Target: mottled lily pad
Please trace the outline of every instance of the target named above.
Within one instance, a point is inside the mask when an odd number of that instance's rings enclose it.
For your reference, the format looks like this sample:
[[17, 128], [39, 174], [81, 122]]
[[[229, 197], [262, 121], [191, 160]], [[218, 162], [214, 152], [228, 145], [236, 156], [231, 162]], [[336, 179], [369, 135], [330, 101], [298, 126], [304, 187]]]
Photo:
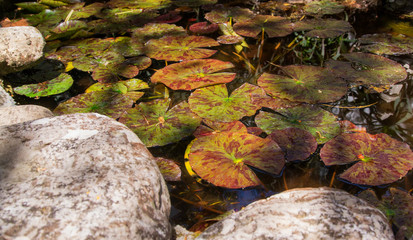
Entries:
[[230, 82], [236, 77], [236, 73], [224, 72], [217, 72], [222, 70], [234, 67], [233, 63], [212, 59], [202, 59], [198, 60], [191, 60], [169, 65], [159, 70], [151, 77], [152, 83], [161, 82], [173, 90], [190, 90], [211, 85]]
[[209, 22], [200, 22], [192, 24], [189, 28], [190, 31], [197, 34], [209, 34], [214, 32], [218, 30], [219, 29], [218, 25], [214, 23], [210, 24]]
[[121, 81], [114, 83], [99, 83], [99, 82], [92, 85], [85, 90], [86, 93], [90, 92], [99, 91], [105, 91], [110, 90], [114, 92], [121, 93], [125, 93], [149, 88], [149, 85], [145, 82], [139, 79], [128, 79], [130, 80]]
[[398, 229], [397, 235], [401, 240], [404, 236], [406, 240], [407, 239], [411, 239], [413, 236], [413, 197], [409, 193], [399, 189], [395, 188], [391, 188], [382, 196], [380, 201], [377, 196], [373, 190], [369, 189], [362, 192], [357, 195], [359, 197], [365, 200], [382, 211], [386, 216], [390, 222], [394, 224]]
[[134, 41], [129, 37], [119, 37], [114, 40], [114, 44], [112, 46], [113, 49], [121, 54], [122, 56], [127, 57], [131, 57], [138, 56], [144, 53], [143, 48], [144, 50], [144, 45], [142, 42], [138, 41]]
[[149, 40], [145, 45], [145, 52], [147, 56], [159, 60], [177, 61], [203, 58], [207, 58], [211, 56], [216, 53], [216, 50], [206, 49], [201, 47], [210, 47], [220, 45], [214, 39], [202, 36], [167, 36], [162, 38]]
[[301, 161], [305, 160], [313, 153], [314, 153], [317, 148], [317, 142], [314, 136], [309, 132], [305, 130], [298, 128], [285, 128], [287, 129], [273, 131], [268, 137], [275, 141], [278, 144], [285, 154], [285, 158], [288, 162], [297, 161]]
[[161, 173], [165, 180], [166, 181], [181, 181], [181, 171], [179, 166], [172, 160], [160, 157], [156, 157], [158, 158], [155, 158], [155, 161], [158, 166]]
[[154, 19], [154, 22], [159, 23], [175, 23], [181, 20], [182, 18], [178, 11], [171, 11], [167, 13], [159, 16]]
[[143, 70], [149, 68], [147, 67], [151, 66], [152, 62], [151, 58], [144, 56], [137, 56], [139, 57], [130, 58], [125, 61], [124, 60], [124, 64], [136, 66], [139, 70]]
[[260, 185], [260, 181], [253, 171], [248, 167], [251, 166], [273, 174], [280, 174], [285, 162], [283, 153], [279, 146], [273, 141], [269, 139], [265, 139], [246, 133], [226, 131], [220, 133], [196, 139], [191, 147], [189, 158], [189, 162], [192, 168], [200, 177], [217, 186], [228, 188], [242, 188]]
[[64, 1], [54, 0], [40, 0], [39, 3], [55, 8], [68, 5], [69, 4]]
[[139, 68], [135, 66], [127, 64], [119, 63], [121, 64], [105, 65], [100, 65], [94, 70], [92, 74], [92, 78], [97, 81], [103, 83], [109, 83], [118, 81], [121, 79], [117, 76], [122, 76], [126, 78], [132, 78], [138, 74], [139, 72]]
[[307, 66], [303, 65], [301, 66], [292, 65], [281, 68], [287, 76], [278, 75], [266, 73], [262, 74], [257, 81], [258, 85], [263, 88], [266, 92], [274, 97], [284, 98], [294, 102], [302, 102], [313, 103], [332, 102], [338, 100], [346, 94], [347, 90], [347, 84], [339, 77], [332, 74], [332, 72], [324, 68], [316, 66]]
[[283, 17], [267, 15], [257, 15], [252, 19], [245, 21], [236, 23], [233, 28], [236, 33], [243, 36], [250, 37], [256, 37], [264, 31], [270, 38], [277, 37], [283, 37], [288, 35], [293, 32], [292, 28], [292, 24]]
[[290, 127], [300, 128], [308, 131], [316, 138], [318, 143], [321, 144], [326, 142], [340, 133], [340, 125], [333, 114], [315, 106], [302, 105], [290, 108], [277, 110], [278, 114], [270, 113], [261, 111], [255, 118], [256, 125], [269, 134], [276, 130], [281, 130]]
[[144, 26], [145, 27], [137, 28], [132, 30], [132, 39], [135, 39], [136, 41], [145, 42], [151, 39], [156, 39], [160, 38], [164, 36], [183, 36], [187, 35], [186, 31], [183, 27], [174, 25], [175, 24], [159, 23], [149, 23]]
[[241, 122], [240, 121], [228, 122], [221, 122], [211, 121], [204, 119], [203, 122], [204, 124], [200, 125], [195, 131], [193, 135], [197, 138], [210, 135], [215, 134], [226, 131], [230, 131], [247, 133], [247, 129], [245, 125]]
[[129, 92], [125, 94], [120, 94], [113, 91], [110, 90], [106, 91], [97, 91], [86, 93], [80, 94], [60, 104], [54, 109], [54, 113], [59, 114], [84, 113], [90, 112], [94, 112], [109, 116], [116, 119], [120, 117], [125, 111], [131, 108], [135, 101], [136, 101], [145, 93], [141, 92]]
[[358, 40], [361, 44], [361, 50], [365, 51], [380, 55], [400, 55], [409, 54], [413, 53], [413, 38], [407, 36], [401, 35], [394, 36], [390, 34], [368, 34], [361, 36]]
[[87, 25], [84, 21], [76, 20], [69, 20], [71, 21], [66, 21], [61, 23], [57, 26], [51, 30], [53, 34], [49, 36], [46, 36], [47, 40], [52, 40], [69, 37], [73, 35], [77, 32], [83, 29], [87, 29]]
[[304, 35], [308, 37], [328, 38], [332, 38], [337, 37], [348, 32], [354, 31], [352, 27], [347, 21], [330, 19], [308, 19], [310, 20], [305, 20], [294, 23], [293, 27], [294, 31], [309, 31]]
[[394, 182], [406, 175], [409, 170], [413, 168], [413, 154], [410, 148], [407, 144], [394, 139], [384, 133], [373, 135], [366, 133], [344, 133], [325, 143], [320, 152], [321, 160], [328, 166], [333, 165], [342, 165], [357, 162], [339, 176], [341, 178], [356, 184], [365, 185], [370, 185], [375, 186]]
[[195, 90], [191, 95], [188, 100], [191, 110], [201, 117], [212, 121], [227, 122], [238, 120], [245, 116], [252, 116], [261, 107], [254, 105], [249, 94], [260, 89], [258, 87], [247, 83], [244, 84], [232, 92], [230, 96], [229, 96], [227, 88], [225, 84], [216, 85]]
[[396, 62], [387, 58], [374, 54], [354, 52], [355, 53], [348, 53], [342, 54], [343, 57], [350, 61], [350, 63], [341, 61], [330, 60], [326, 63], [326, 67], [334, 70], [338, 76], [355, 83], [378, 86], [383, 85], [390, 85], [404, 80], [407, 76], [406, 70], [403, 66]]
[[213, 23], [223, 23], [228, 22], [231, 18], [233, 22], [241, 22], [249, 20], [254, 17], [255, 14], [250, 10], [246, 8], [242, 8], [238, 6], [234, 7], [223, 7], [212, 10], [212, 11], [205, 14], [205, 19]]
[[173, 3], [178, 6], [194, 7], [198, 7], [204, 5], [210, 4], [214, 4], [218, 1], [216, 0], [180, 0], [178, 1], [174, 1]]
[[165, 8], [170, 6], [171, 2], [170, 0], [111, 0], [106, 4], [112, 8], [129, 8], [133, 9], [133, 8], [137, 9], [141, 8], [142, 9], [160, 9]]
[[137, 134], [144, 144], [148, 147], [161, 146], [176, 142], [192, 134], [196, 128], [200, 125], [201, 119], [193, 113], [191, 111], [187, 102], [182, 102], [168, 110], [170, 103], [170, 99], [163, 99], [159, 100], [155, 100], [150, 102], [143, 102], [133, 108], [130, 109], [118, 120], [126, 125]]
[[23, 10], [30, 11], [28, 12], [35, 13], [39, 13], [43, 11], [44, 10], [49, 8], [49, 6], [35, 2], [22, 2], [20, 3], [15, 3], [16, 6]]
[[84, 18], [88, 18], [97, 14], [103, 9], [105, 5], [104, 4], [99, 2], [95, 2], [84, 7], [84, 3], [78, 3], [80, 4], [79, 7], [73, 8], [73, 7], [68, 10], [67, 13], [68, 15], [72, 9], [73, 11], [71, 15], [70, 14], [70, 19], [73, 20], [81, 19]]
[[304, 10], [306, 14], [314, 16], [333, 15], [343, 12], [345, 7], [337, 2], [329, 0], [323, 0], [319, 1], [313, 1], [309, 2], [304, 6]]
[[23, 95], [28, 97], [35, 98], [49, 96], [61, 93], [67, 91], [71, 87], [73, 83], [73, 79], [69, 74], [63, 73], [58, 76], [58, 77], [51, 80], [36, 84], [29, 84], [14, 88], [13, 90], [16, 94]]
[[217, 38], [217, 42], [219, 42], [221, 44], [236, 44], [240, 43], [245, 40], [244, 39], [243, 37], [236, 35], [222, 35]]

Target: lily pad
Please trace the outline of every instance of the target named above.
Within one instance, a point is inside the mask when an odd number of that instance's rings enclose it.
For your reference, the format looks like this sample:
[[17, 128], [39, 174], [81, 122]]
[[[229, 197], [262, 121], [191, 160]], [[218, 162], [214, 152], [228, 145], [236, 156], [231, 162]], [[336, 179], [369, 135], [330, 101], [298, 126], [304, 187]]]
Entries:
[[39, 13], [43, 11], [44, 10], [49, 8], [49, 6], [35, 2], [22, 2], [20, 3], [15, 3], [16, 6], [21, 9], [24, 10], [28, 11], [32, 13]]
[[225, 7], [217, 8], [205, 14], [205, 19], [213, 23], [227, 23], [231, 18], [233, 22], [241, 22], [249, 20], [255, 16], [255, 14], [250, 10], [246, 8], [242, 8], [238, 6], [234, 7]]
[[260, 33], [264, 31], [270, 38], [277, 37], [283, 37], [288, 35], [293, 32], [292, 28], [292, 24], [285, 18], [277, 16], [265, 15], [258, 15], [253, 18], [247, 21], [235, 23], [233, 28], [236, 33], [243, 36], [250, 37], [257, 37]]
[[281, 130], [290, 127], [300, 128], [308, 131], [316, 138], [318, 143], [321, 144], [326, 142], [336, 136], [340, 133], [340, 125], [333, 114], [315, 106], [302, 105], [300, 106], [277, 110], [278, 114], [271, 113], [262, 111], [255, 117], [255, 121], [258, 127], [259, 127], [269, 134], [276, 130]]
[[158, 157], [154, 159], [156, 163], [157, 164], [160, 171], [166, 182], [167, 181], [181, 181], [181, 171], [179, 166], [172, 160], [160, 157]]
[[341, 55], [352, 63], [340, 61], [330, 60], [326, 63], [326, 67], [334, 70], [336, 74], [347, 80], [355, 83], [378, 86], [383, 85], [391, 85], [404, 80], [407, 76], [406, 70], [403, 66], [396, 62], [387, 58], [377, 55], [366, 53], [358, 53], [356, 52], [352, 53], [346, 53]]
[[166, 36], [159, 39], [153, 39], [148, 41], [145, 45], [145, 52], [148, 57], [154, 58], [158, 60], [177, 61], [196, 59], [203, 58], [207, 58], [211, 56], [216, 53], [216, 50], [206, 49], [201, 47], [206, 47], [219, 46], [219, 43], [214, 40], [214, 39], [202, 36]]
[[195, 90], [191, 95], [188, 100], [191, 110], [201, 117], [212, 121], [227, 122], [238, 120], [245, 116], [252, 116], [261, 107], [254, 105], [249, 94], [260, 89], [258, 87], [247, 83], [244, 84], [232, 92], [230, 96], [229, 96], [227, 88], [225, 84], [216, 85]]
[[46, 37], [47, 40], [52, 40], [70, 37], [80, 30], [88, 28], [86, 22], [78, 20], [69, 20], [71, 21], [66, 21], [61, 23], [50, 31], [54, 34]]
[[345, 7], [339, 3], [334, 1], [328, 0], [322, 0], [320, 1], [315, 1], [309, 2], [304, 6], [304, 10], [306, 14], [314, 16], [333, 15], [343, 12]]
[[189, 28], [190, 31], [197, 34], [209, 34], [214, 32], [218, 30], [219, 29], [218, 25], [214, 23], [210, 24], [209, 22], [200, 22], [192, 24]]
[[69, 4], [64, 1], [54, 0], [40, 0], [39, 3], [55, 8], [68, 5]]
[[287, 99], [293, 102], [301, 102], [314, 103], [333, 102], [338, 100], [346, 94], [348, 88], [346, 82], [339, 77], [334, 75], [328, 69], [316, 66], [307, 66], [303, 65], [299, 66], [292, 65], [281, 68], [287, 76], [277, 75], [266, 73], [262, 74], [257, 81], [258, 85], [263, 88], [266, 92], [274, 97], [278, 97]]
[[224, 72], [217, 72], [222, 70], [234, 67], [233, 63], [212, 59], [201, 59], [197, 60], [191, 60], [169, 65], [159, 70], [152, 75], [151, 80], [153, 83], [160, 82], [164, 83], [165, 85], [174, 90], [190, 90], [211, 85], [230, 82], [236, 77], [236, 73]]
[[122, 8], [129, 8], [134, 9], [132, 8], [152, 9], [159, 9], [166, 8], [170, 6], [171, 2], [170, 0], [111, 0], [106, 4], [112, 8], [117, 8], [115, 7]]
[[251, 166], [273, 174], [280, 174], [285, 163], [283, 152], [275, 142], [269, 139], [264, 139], [247, 133], [231, 132], [228, 131], [199, 138], [193, 143], [189, 157], [189, 162], [192, 168], [200, 177], [217, 186], [228, 188], [242, 188], [260, 185], [260, 181], [253, 171], [248, 167]]
[[144, 45], [143, 43], [138, 41], [134, 41], [129, 37], [119, 37], [117, 38], [116, 38], [112, 47], [115, 51], [119, 52], [122, 56], [127, 57], [133, 57], [138, 56], [144, 53], [143, 48], [144, 50]]
[[119, 120], [135, 132], [147, 147], [161, 146], [176, 142], [192, 134], [196, 128], [200, 125], [201, 119], [193, 113], [191, 111], [187, 102], [182, 102], [168, 110], [171, 99], [162, 99], [160, 100], [156, 100], [149, 102], [142, 102], [138, 105], [128, 110]]
[[126, 78], [132, 78], [137, 75], [139, 71], [138, 67], [131, 65], [120, 63], [120, 64], [107, 65], [107, 66], [103, 65], [99, 65], [93, 72], [92, 74], [92, 78], [97, 81], [103, 83], [109, 83], [117, 81], [121, 79], [117, 76], [122, 76]]
[[245, 40], [244, 39], [243, 37], [236, 35], [222, 35], [217, 38], [217, 42], [219, 42], [221, 44], [236, 44], [240, 43]]
[[158, 23], [175, 23], [181, 20], [182, 18], [178, 11], [171, 11], [167, 13], [159, 16], [154, 19], [155, 22]]
[[273, 140], [278, 144], [285, 154], [285, 158], [288, 162], [297, 161], [302, 161], [307, 159], [310, 155], [316, 151], [318, 145], [316, 140], [314, 136], [309, 132], [305, 130], [298, 128], [285, 128], [287, 129], [273, 131], [268, 137]]
[[178, 1], [174, 1], [173, 3], [178, 6], [183, 7], [181, 6], [192, 7], [198, 7], [204, 5], [210, 4], [214, 4], [218, 1], [216, 0], [180, 0]]
[[124, 64], [136, 66], [139, 70], [143, 70], [148, 68], [152, 64], [152, 60], [148, 57], [144, 56], [137, 56], [139, 57], [130, 58], [123, 62]]
[[361, 44], [361, 50], [365, 51], [380, 55], [402, 55], [409, 54], [413, 53], [413, 38], [401, 35], [394, 36], [390, 34], [368, 34], [361, 36], [358, 40]]
[[84, 3], [77, 3], [80, 4], [79, 6], [75, 8], [71, 7], [67, 12], [68, 15], [72, 9], [73, 11], [71, 15], [70, 14], [70, 19], [73, 20], [81, 19], [84, 18], [88, 18], [92, 16], [96, 15], [103, 9], [105, 5], [103, 3], [95, 2], [84, 7]]
[[384, 133], [373, 135], [366, 133], [344, 133], [325, 143], [320, 152], [321, 159], [327, 166], [334, 165], [342, 165], [357, 162], [339, 176], [341, 178], [356, 184], [377, 186], [394, 182], [406, 175], [409, 170], [413, 168], [413, 154], [410, 148], [407, 144], [394, 139]]
[[203, 122], [204, 124], [200, 125], [195, 131], [193, 134], [196, 138], [200, 138], [201, 137], [215, 134], [226, 131], [230, 131], [247, 133], [247, 129], [245, 125], [241, 122], [240, 121], [226, 122], [219, 122], [211, 121], [204, 119]]
[[133, 91], [141, 90], [150, 88], [149, 87], [149, 85], [145, 82], [139, 79], [128, 79], [130, 80], [121, 81], [114, 83], [99, 83], [99, 82], [92, 85], [85, 90], [86, 93], [90, 92], [99, 91], [105, 91], [110, 90], [114, 92], [121, 93], [125, 93]]
[[113, 91], [109, 90], [107, 91], [97, 91], [86, 93], [80, 94], [60, 104], [54, 109], [54, 113], [61, 115], [61, 114], [82, 113], [93, 112], [102, 114], [111, 117], [115, 119], [119, 118], [125, 111], [131, 108], [135, 101], [137, 101], [145, 93], [141, 92], [129, 92], [125, 94], [120, 94]]
[[145, 42], [151, 39], [157, 39], [166, 36], [185, 36], [187, 35], [186, 31], [183, 27], [174, 25], [175, 24], [159, 23], [149, 23], [144, 26], [145, 27], [137, 28], [132, 30], [132, 38], [134, 41]]
[[58, 77], [51, 80], [36, 84], [29, 84], [14, 88], [13, 90], [16, 94], [23, 95], [28, 97], [35, 98], [49, 96], [58, 94], [67, 91], [73, 84], [73, 79], [69, 74], [63, 73], [58, 76]]
[[310, 20], [305, 20], [294, 23], [293, 27], [294, 31], [309, 31], [304, 35], [308, 37], [327, 38], [332, 38], [337, 37], [343, 34], [353, 31], [353, 27], [347, 21], [330, 19], [308, 19]]

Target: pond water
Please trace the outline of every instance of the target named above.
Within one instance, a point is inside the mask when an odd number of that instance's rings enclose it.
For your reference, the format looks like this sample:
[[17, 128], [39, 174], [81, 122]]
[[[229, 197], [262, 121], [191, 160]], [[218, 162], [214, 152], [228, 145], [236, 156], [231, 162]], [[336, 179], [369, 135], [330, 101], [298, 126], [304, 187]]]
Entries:
[[[228, 189], [214, 186], [191, 173], [184, 157], [187, 147], [195, 137], [189, 136], [177, 142], [160, 147], [151, 147], [150, 150], [155, 157], [162, 157], [174, 160], [182, 171], [182, 181], [168, 183], [173, 207], [171, 218], [172, 223], [182, 225], [194, 231], [201, 230], [217, 220], [217, 216], [231, 210], [237, 210], [254, 201], [288, 189], [303, 187], [314, 187], [327, 186], [343, 189], [352, 194], [356, 194], [367, 188], [340, 180], [337, 176], [350, 166], [346, 165], [326, 167], [320, 159], [321, 143], [317, 149], [306, 161], [287, 163], [281, 174], [276, 176], [254, 168], [257, 177], [262, 181], [262, 186], [239, 189]], [[278, 65], [284, 66], [293, 64], [324, 65], [328, 57], [333, 57], [337, 52], [337, 44], [341, 42], [341, 52], [355, 50], [352, 46], [354, 39], [368, 33], [398, 33], [413, 37], [412, 22], [382, 15], [373, 21], [369, 18], [375, 13], [351, 15], [356, 34], [346, 34], [339, 38], [335, 38], [326, 42], [307, 38], [308, 44], [304, 45], [303, 36], [298, 33], [279, 38], [246, 38], [250, 50], [244, 50], [244, 55], [234, 53], [233, 45], [214, 47], [218, 51], [212, 58], [233, 62], [237, 76], [234, 81], [227, 83], [229, 92], [233, 91], [246, 82], [257, 85], [257, 80], [261, 73], [266, 72], [281, 74]], [[322, 108], [336, 115], [339, 120], [348, 120], [360, 128], [365, 128], [368, 133], [385, 133], [413, 147], [413, 76], [409, 74], [407, 79], [380, 93], [363, 86], [352, 86], [344, 97], [335, 102], [317, 104]], [[66, 92], [54, 96], [35, 99], [15, 94], [14, 98], [20, 104], [35, 104], [45, 106], [52, 110], [60, 103], [82, 93], [95, 82], [90, 73], [74, 69], [69, 72], [74, 80], [74, 85]], [[14, 87], [31, 82], [39, 82], [57, 77], [66, 66], [57, 60], [45, 60], [36, 67], [17, 73], [4, 76], [4, 85]], [[151, 84], [150, 77], [158, 70], [171, 63], [153, 59], [151, 67], [139, 73], [138, 78], [150, 84], [149, 89], [144, 90], [145, 94], [139, 101], [148, 102], [155, 98], [169, 96], [174, 104], [188, 99], [192, 91], [176, 90], [166, 90], [163, 84]], [[412, 193], [413, 188], [413, 174], [411, 170], [405, 177], [393, 183], [372, 188], [380, 195], [392, 186]], [[186, 28], [194, 21], [204, 20], [202, 13], [210, 10], [194, 8], [197, 10], [182, 11], [183, 19], [174, 24]], [[413, 55], [389, 56], [406, 67], [413, 66]], [[241, 121], [248, 127], [256, 127], [255, 116], [242, 117]], [[221, 35], [216, 32], [206, 36], [216, 39]], [[252, 9], [257, 7], [247, 4], [238, 4]], [[165, 13], [172, 8], [160, 9], [160, 13]], [[283, 15], [294, 15], [292, 9]], [[289, 48], [292, 44], [296, 44], [296, 48]], [[340, 15], [336, 18], [344, 18], [347, 16]], [[373, 29], [369, 26], [381, 26]], [[103, 38], [109, 36], [97, 35]]]

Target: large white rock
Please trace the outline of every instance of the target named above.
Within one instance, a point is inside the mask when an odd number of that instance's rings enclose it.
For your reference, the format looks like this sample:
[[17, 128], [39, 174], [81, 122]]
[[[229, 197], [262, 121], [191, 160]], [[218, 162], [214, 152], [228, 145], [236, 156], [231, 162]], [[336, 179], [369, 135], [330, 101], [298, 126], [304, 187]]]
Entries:
[[38, 105], [15, 105], [17, 106], [4, 107], [0, 107], [0, 126], [5, 125], [9, 125], [23, 122], [42, 118], [55, 116], [54, 115], [49, 109]]
[[212, 225], [201, 234], [197, 239], [223, 239], [227, 240], [232, 239], [236, 240], [249, 239], [313, 239], [317, 240], [324, 239], [339, 239], [354, 240], [365, 239], [371, 240], [375, 239], [379, 240], [394, 239], [394, 236], [385, 216], [378, 210], [359, 198], [338, 189], [326, 188], [303, 188], [286, 191], [272, 196], [266, 199], [258, 201]]
[[40, 119], [28, 122], [0, 127], [0, 239], [26, 238], [30, 239], [169, 239], [171, 234], [169, 219], [170, 206], [168, 190], [152, 156], [136, 135], [126, 127], [112, 119], [98, 114], [76, 114]]
[[28, 26], [20, 26], [16, 27], [10, 27], [0, 28], [0, 75], [4, 75], [8, 73], [19, 71], [29, 67], [43, 56], [43, 49], [45, 45], [45, 41], [42, 35], [39, 30], [34, 27]]

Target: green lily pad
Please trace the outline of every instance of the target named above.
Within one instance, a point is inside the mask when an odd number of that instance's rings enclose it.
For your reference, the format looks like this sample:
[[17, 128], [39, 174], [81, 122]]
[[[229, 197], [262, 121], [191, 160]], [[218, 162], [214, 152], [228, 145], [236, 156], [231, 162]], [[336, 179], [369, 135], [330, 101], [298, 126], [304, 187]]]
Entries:
[[26, 10], [32, 13], [39, 13], [43, 11], [44, 10], [49, 8], [49, 6], [35, 2], [23, 2], [19, 3], [15, 3], [16, 6], [21, 9]]
[[361, 44], [361, 50], [365, 51], [380, 55], [402, 55], [409, 54], [413, 53], [413, 38], [407, 36], [401, 35], [393, 36], [390, 34], [368, 34], [361, 36], [358, 40]]
[[13, 90], [16, 94], [23, 95], [28, 97], [35, 98], [49, 96], [58, 94], [67, 91], [73, 84], [73, 79], [69, 74], [63, 73], [58, 76], [58, 77], [51, 80], [36, 84], [29, 84], [14, 88]]
[[115, 8], [109, 9], [104, 9], [102, 12], [106, 18], [110, 19], [110, 21], [117, 23], [127, 22], [140, 15], [143, 11], [143, 9], [139, 8], [124, 8], [119, 7]]
[[392, 223], [399, 229], [396, 235], [406, 239], [411, 239], [413, 236], [413, 197], [409, 193], [399, 189], [395, 188], [391, 188], [381, 197], [380, 201], [377, 196], [373, 190], [369, 189], [362, 192], [357, 195], [359, 197], [365, 200], [382, 211], [386, 216], [391, 223]]
[[229, 96], [227, 88], [225, 84], [216, 85], [195, 90], [191, 95], [188, 100], [191, 110], [199, 116], [212, 121], [227, 122], [238, 120], [245, 116], [252, 116], [261, 107], [254, 105], [249, 94], [260, 89], [258, 87], [247, 83], [244, 84], [232, 92], [230, 96]]
[[129, 37], [119, 37], [115, 39], [114, 43], [111, 47], [114, 51], [119, 52], [122, 56], [127, 57], [133, 57], [138, 56], [144, 53], [143, 48], [144, 50], [144, 45], [143, 43], [138, 41], [134, 41]]
[[219, 46], [219, 43], [214, 40], [214, 39], [203, 36], [166, 36], [159, 39], [153, 39], [148, 41], [145, 45], [145, 52], [148, 57], [157, 59], [158, 60], [176, 61], [196, 59], [203, 58], [207, 58], [211, 56], [216, 53], [216, 50], [206, 49], [200, 47], [206, 47]]
[[298, 128], [286, 128], [282, 130], [275, 130], [267, 137], [273, 140], [278, 144], [285, 154], [285, 158], [288, 162], [297, 161], [302, 161], [307, 159], [310, 155], [316, 151], [318, 145], [316, 140], [314, 136], [309, 132], [305, 130]]
[[337, 37], [343, 34], [353, 31], [353, 27], [347, 21], [330, 19], [308, 19], [310, 20], [305, 20], [294, 23], [293, 27], [294, 31], [309, 31], [304, 35], [308, 37], [327, 38], [332, 38]]
[[413, 168], [413, 154], [410, 148], [407, 144], [394, 139], [384, 133], [373, 135], [366, 133], [343, 133], [326, 143], [320, 151], [320, 155], [323, 162], [327, 165], [342, 165], [357, 162], [339, 176], [341, 178], [356, 184], [365, 185], [370, 185], [375, 186], [394, 182], [406, 175], [409, 170]]
[[233, 28], [236, 33], [243, 36], [250, 37], [257, 37], [260, 33], [264, 31], [270, 38], [277, 37], [283, 37], [288, 35], [293, 32], [292, 28], [292, 24], [283, 17], [267, 15], [258, 15], [253, 18], [247, 21], [235, 23]]
[[183, 6], [190, 7], [198, 7], [204, 5], [209, 5], [217, 3], [217, 0], [180, 0], [178, 1], [173, 1], [174, 4], [181, 7]]
[[210, 12], [206, 13], [204, 18], [213, 23], [223, 23], [228, 22], [231, 18], [233, 22], [241, 22], [249, 20], [255, 16], [255, 14], [250, 10], [246, 8], [242, 8], [238, 6], [234, 7], [226, 7], [216, 8]]
[[114, 8], [131, 8], [131, 9], [135, 8], [150, 9], [159, 9], [166, 8], [170, 6], [171, 2], [170, 0], [111, 0], [107, 3], [109, 7]]
[[47, 36], [51, 34], [50, 30], [64, 18], [61, 13], [55, 10], [52, 10], [46, 9], [41, 12], [40, 13], [25, 17], [29, 22], [32, 26], [34, 26], [41, 32], [43, 36]]
[[342, 54], [343, 57], [350, 61], [350, 63], [341, 61], [330, 60], [326, 63], [326, 67], [334, 70], [338, 76], [354, 83], [378, 86], [383, 85], [391, 85], [404, 80], [407, 76], [406, 70], [403, 66], [396, 62], [387, 58], [374, 54], [354, 52], [355, 53], [348, 53]]
[[92, 16], [96, 15], [103, 9], [105, 5], [102, 3], [98, 2], [87, 5], [88, 6], [84, 7], [84, 3], [80, 3], [82, 7], [78, 7], [74, 9], [73, 7], [66, 12], [69, 13], [72, 9], [74, 10], [70, 17], [71, 20], [75, 20], [84, 18], [88, 18]]
[[46, 40], [52, 40], [69, 37], [73, 35], [77, 32], [88, 27], [87, 26], [86, 22], [78, 20], [71, 20], [69, 21], [60, 23], [60, 24], [51, 30], [52, 34], [53, 35], [48, 36]]
[[85, 54], [89, 54], [94, 55], [98, 54], [101, 55], [111, 46], [115, 44], [115, 39], [113, 38], [107, 38], [103, 39], [97, 38], [86, 38], [88, 39], [79, 40], [72, 43], [71, 46], [76, 46], [79, 50], [81, 52]]
[[346, 94], [348, 88], [346, 82], [339, 77], [334, 75], [328, 69], [316, 66], [307, 66], [303, 65], [299, 66], [291, 65], [281, 68], [287, 76], [277, 75], [266, 73], [262, 74], [257, 81], [258, 85], [263, 88], [266, 92], [274, 97], [278, 97], [287, 99], [293, 102], [321, 103], [326, 102], [333, 102], [338, 100]]
[[117, 76], [122, 76], [126, 78], [132, 78], [138, 74], [139, 72], [139, 68], [135, 66], [121, 63], [120, 64], [106, 65], [106, 66], [101, 64], [99, 67], [95, 68], [92, 74], [92, 78], [97, 81], [103, 83], [109, 83], [117, 81], [121, 79]]
[[304, 10], [307, 15], [318, 16], [329, 15], [333, 15], [338, 14], [344, 11], [345, 7], [337, 2], [329, 0], [323, 0], [319, 1], [315, 1], [309, 2], [304, 6]]
[[81, 57], [74, 59], [72, 63], [73, 67], [79, 70], [87, 72], [91, 72], [95, 70], [99, 65], [99, 61], [95, 59], [92, 57], [85, 56], [81, 56]]
[[39, 3], [55, 8], [68, 5], [69, 4], [64, 1], [52, 0], [40, 0]]
[[181, 181], [181, 171], [179, 166], [172, 160], [160, 157], [156, 157], [158, 158], [155, 158], [155, 161], [158, 166], [161, 173], [165, 180], [166, 181]]
[[187, 34], [186, 30], [183, 27], [172, 24], [162, 23], [149, 23], [144, 26], [145, 27], [137, 28], [132, 30], [132, 40], [141, 42], [145, 42], [151, 39], [157, 39], [166, 36], [186, 36]]
[[217, 72], [222, 70], [234, 67], [233, 63], [212, 59], [201, 59], [197, 60], [191, 60], [169, 65], [159, 70], [152, 75], [151, 79], [152, 83], [161, 82], [173, 90], [190, 90], [211, 85], [230, 82], [236, 77], [236, 73], [224, 72]]
[[142, 102], [138, 105], [128, 110], [119, 120], [135, 132], [147, 147], [161, 146], [176, 142], [192, 134], [196, 128], [200, 125], [201, 119], [193, 113], [191, 111], [187, 102], [182, 102], [168, 110], [170, 103], [170, 99], [163, 99], [159, 100], [155, 100], [150, 102]]
[[226, 131], [220, 133], [199, 138], [192, 144], [189, 156], [189, 163], [193, 170], [203, 179], [217, 186], [228, 188], [242, 188], [260, 185], [260, 181], [253, 171], [248, 167], [251, 166], [273, 174], [280, 174], [285, 162], [283, 153], [279, 146], [273, 141], [269, 139], [265, 139], [246, 133]]
[[300, 128], [308, 131], [316, 138], [318, 143], [321, 144], [326, 142], [340, 133], [340, 125], [333, 114], [315, 106], [302, 105], [295, 107], [277, 110], [278, 114], [270, 113], [261, 111], [255, 118], [256, 124], [268, 134], [276, 130], [281, 130], [290, 127]]
[[210, 135], [215, 134], [226, 131], [240, 132], [247, 133], [247, 129], [245, 125], [241, 122], [240, 121], [226, 122], [221, 122], [211, 121], [204, 119], [203, 122], [204, 124], [199, 126], [195, 131], [193, 134], [196, 138], [200, 138], [201, 137]]
[[141, 90], [150, 88], [149, 87], [149, 85], [145, 82], [139, 79], [128, 79], [130, 80], [121, 81], [114, 83], [99, 83], [99, 82], [92, 85], [85, 90], [86, 93], [90, 92], [99, 91], [103, 91], [110, 90], [114, 92], [121, 93], [125, 93], [133, 91]]

